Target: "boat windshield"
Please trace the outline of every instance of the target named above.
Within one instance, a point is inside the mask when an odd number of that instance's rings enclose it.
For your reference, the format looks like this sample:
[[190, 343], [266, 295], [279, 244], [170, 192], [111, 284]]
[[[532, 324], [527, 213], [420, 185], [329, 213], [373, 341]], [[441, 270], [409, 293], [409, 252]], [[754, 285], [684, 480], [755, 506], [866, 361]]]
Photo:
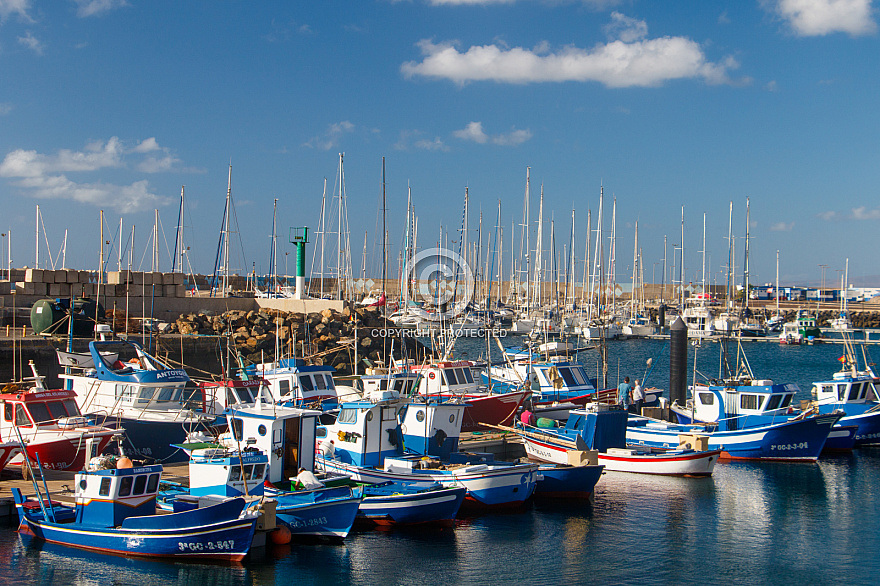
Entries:
[[142, 387], [138, 394], [137, 403], [162, 402], [172, 402], [181, 403], [183, 394], [183, 385], [179, 386], [171, 386], [155, 388], [156, 387]]
[[58, 419], [70, 416], [79, 416], [80, 412], [76, 406], [75, 401], [71, 400], [59, 401], [35, 402], [28, 404], [28, 409], [34, 421], [39, 424], [48, 423], [52, 422]]

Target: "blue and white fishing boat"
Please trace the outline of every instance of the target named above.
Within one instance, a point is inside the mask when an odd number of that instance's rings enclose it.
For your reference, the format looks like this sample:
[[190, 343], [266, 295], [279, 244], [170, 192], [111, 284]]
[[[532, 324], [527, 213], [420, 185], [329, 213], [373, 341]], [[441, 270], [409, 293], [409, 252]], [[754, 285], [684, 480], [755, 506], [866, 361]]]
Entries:
[[[189, 473], [189, 487], [175, 486], [166, 486], [159, 503], [160, 508], [177, 511], [184, 510], [205, 499], [224, 499], [230, 497], [269, 497], [274, 503], [275, 517], [286, 525], [293, 536], [344, 538], [351, 531], [362, 496], [359, 487], [340, 486], [310, 490], [283, 491], [264, 486], [269, 470], [269, 458], [261, 451], [250, 447], [241, 452], [236, 448], [229, 449], [216, 444], [206, 447], [196, 447], [193, 443], [180, 446], [190, 452]], [[240, 438], [231, 440], [234, 445], [248, 444]], [[248, 426], [244, 425], [241, 431], [245, 434]]]
[[173, 462], [186, 461], [187, 455], [170, 445], [183, 442], [188, 434], [206, 428], [215, 417], [198, 411], [201, 406], [198, 401], [191, 402], [192, 390], [187, 388], [190, 378], [184, 370], [171, 368], [144, 350], [140, 344], [129, 340], [91, 341], [89, 347], [92, 360], [72, 374], [59, 374], [59, 378], [68, 381], [69, 387], [76, 392], [76, 401], [82, 414], [108, 421], [118, 420], [125, 433], [126, 453], [139, 459]]
[[678, 434], [693, 433], [708, 436], [708, 449], [721, 450], [721, 458], [791, 461], [814, 461], [819, 457], [834, 426], [842, 418], [842, 413], [812, 416], [806, 413], [794, 414], [790, 408], [792, 400], [799, 389], [795, 384], [774, 384], [769, 380], [752, 380], [742, 379], [725, 384], [699, 385], [692, 387], [694, 398], [690, 407], [681, 408], [674, 404], [670, 408], [680, 417], [678, 424], [641, 417], [630, 417], [626, 433], [627, 443], [659, 447], [673, 447], [678, 445]]
[[451, 403], [426, 403], [401, 400], [395, 391], [387, 391], [378, 396], [369, 395], [362, 401], [343, 403], [335, 423], [318, 427], [318, 440], [334, 441], [334, 456], [318, 455], [318, 466], [324, 470], [348, 475], [360, 482], [373, 483], [396, 482], [436, 482], [445, 487], [463, 487], [467, 489], [466, 501], [482, 507], [513, 506], [520, 505], [531, 496], [536, 487], [538, 466], [534, 464], [515, 464], [499, 462], [479, 462], [483, 458], [457, 452], [464, 405]]
[[106, 553], [131, 556], [212, 559], [239, 561], [246, 556], [252, 545], [258, 513], [245, 508], [245, 500], [240, 498], [229, 499], [215, 505], [172, 514], [156, 514], [156, 501], [162, 465], [152, 465], [121, 469], [86, 470], [75, 475], [75, 507], [48, 502], [38, 489], [36, 501], [26, 499], [18, 488], [12, 489], [20, 522], [19, 531], [49, 542]]
[[871, 370], [858, 370], [850, 347], [842, 360], [844, 364], [841, 371], [834, 373], [831, 380], [814, 382], [812, 390], [812, 408], [823, 414], [841, 411], [845, 414], [840, 421], [840, 426], [856, 426], [855, 435], [855, 446], [880, 444], [880, 395], [875, 385], [876, 378]]

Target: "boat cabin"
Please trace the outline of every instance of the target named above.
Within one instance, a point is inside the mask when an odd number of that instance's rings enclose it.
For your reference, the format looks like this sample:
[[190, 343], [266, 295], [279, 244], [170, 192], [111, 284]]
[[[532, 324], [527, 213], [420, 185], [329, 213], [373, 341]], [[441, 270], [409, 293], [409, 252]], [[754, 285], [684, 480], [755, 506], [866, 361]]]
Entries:
[[360, 379], [363, 386], [364, 396], [377, 392], [381, 393], [387, 391], [395, 391], [401, 396], [408, 396], [413, 394], [415, 385], [419, 377], [418, 373], [412, 372], [397, 372], [393, 373], [363, 375]]
[[259, 496], [264, 494], [264, 482], [268, 473], [268, 457], [260, 451], [237, 451], [214, 447], [193, 450], [189, 464], [190, 495], [195, 497], [204, 496], [236, 497], [241, 496]]
[[75, 485], [76, 523], [98, 527], [118, 527], [127, 517], [154, 515], [156, 510], [156, 500], [162, 468], [162, 464], [129, 468], [83, 471], [75, 475]]
[[203, 412], [212, 415], [224, 415], [228, 409], [234, 406], [244, 406], [253, 405], [257, 400], [258, 395], [262, 395], [260, 400], [271, 403], [275, 401], [268, 391], [266, 381], [262, 379], [244, 380], [228, 379], [220, 381], [203, 381], [198, 383], [198, 391], [191, 397], [190, 402]]
[[316, 440], [315, 431], [320, 411], [266, 404], [258, 400], [254, 406], [246, 407], [232, 407], [228, 416], [230, 433], [220, 437], [227, 448], [238, 450], [246, 448], [255, 448], [268, 456], [268, 478], [270, 482], [277, 482], [295, 477], [301, 467], [313, 472]]
[[[94, 368], [87, 368], [72, 374], [59, 374], [59, 378], [67, 380], [77, 396], [77, 402], [81, 410], [89, 413], [104, 410], [113, 413], [120, 409], [131, 409], [159, 411], [171, 411], [185, 408], [189, 398], [185, 383], [191, 381], [185, 370], [171, 368], [144, 351], [138, 343], [131, 341], [90, 341], [89, 348]], [[118, 357], [113, 363], [108, 360], [114, 355]]]
[[812, 394], [816, 402], [821, 405], [828, 404], [863, 404], [867, 402], [873, 402], [878, 400], [878, 394], [873, 381], [873, 377], [864, 372], [853, 375], [849, 372], [843, 371], [834, 374], [832, 381], [826, 381], [814, 383]]
[[332, 376], [335, 371], [332, 367], [324, 365], [307, 365], [303, 359], [282, 359], [277, 362], [261, 364], [247, 368], [248, 374], [263, 377], [275, 402], [286, 403], [299, 408], [315, 406], [324, 409], [335, 408], [338, 400], [335, 383]]
[[800, 388], [795, 384], [774, 384], [769, 380], [751, 380], [732, 386], [695, 386], [691, 388], [694, 398], [694, 420], [702, 422], [718, 422], [720, 431], [735, 430], [782, 421], [790, 417], [793, 410], [792, 403]]
[[89, 425], [89, 420], [82, 415], [76, 403], [76, 393], [68, 390], [43, 390], [30, 392], [6, 393], [0, 394], [0, 402], [3, 406], [2, 425], [4, 429], [3, 438], [7, 436], [6, 430], [14, 426], [19, 427], [22, 433], [26, 434], [25, 428], [46, 427], [58, 426], [63, 429], [69, 429]]
[[459, 361], [455, 362], [441, 362], [423, 366], [413, 366], [412, 370], [423, 375], [419, 384], [419, 393], [425, 396], [447, 394], [461, 395], [475, 392], [479, 390], [479, 379], [475, 380], [471, 368], [471, 364], [467, 361]]
[[367, 400], [343, 403], [335, 422], [318, 428], [318, 444], [327, 438], [334, 440], [335, 458], [343, 462], [366, 467], [381, 466], [386, 457], [397, 456], [407, 450], [444, 459], [457, 450], [463, 413], [466, 406], [462, 404], [439, 404], [401, 401], [395, 391], [386, 391], [383, 400]]

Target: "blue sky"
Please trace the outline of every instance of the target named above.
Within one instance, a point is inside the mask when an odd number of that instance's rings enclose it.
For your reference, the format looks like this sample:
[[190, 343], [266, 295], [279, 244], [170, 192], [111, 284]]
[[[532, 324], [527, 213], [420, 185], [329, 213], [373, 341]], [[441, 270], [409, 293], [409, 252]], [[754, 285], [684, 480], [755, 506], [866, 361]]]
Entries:
[[[740, 2], [571, 0], [329, 0], [325, 2], [108, 0], [0, 0], [0, 230], [12, 230], [13, 264], [34, 266], [35, 206], [40, 204], [51, 254], [56, 257], [68, 229], [67, 265], [79, 268], [97, 268], [100, 209], [109, 232], [135, 225], [134, 268], [149, 268], [148, 237], [158, 208], [164, 232], [162, 270], [170, 268], [164, 240], [173, 243], [181, 185], [186, 185], [186, 238], [194, 270], [209, 273], [214, 262], [230, 163], [245, 266], [268, 271], [273, 199], [277, 198], [281, 273], [289, 226], [318, 225], [324, 177], [331, 196], [340, 152], [345, 152], [345, 181], [355, 272], [359, 273], [365, 232], [371, 256], [378, 240], [383, 155], [385, 159], [390, 256], [396, 259], [403, 237], [407, 185], [411, 185], [422, 246], [433, 245], [443, 226], [454, 240], [467, 186], [473, 227], [482, 209], [485, 225], [494, 225], [498, 200], [502, 201], [505, 265], [509, 267], [512, 223], [521, 223], [526, 167], [531, 167], [533, 232], [542, 182], [545, 194], [545, 236], [549, 246], [549, 218], [555, 218], [557, 247], [568, 242], [572, 206], [576, 209], [576, 252], [582, 261], [588, 209], [596, 217], [600, 185], [604, 185], [607, 211], [617, 197], [618, 281], [629, 282], [636, 221], [647, 279], [659, 281], [665, 235], [671, 265], [684, 207], [687, 280], [699, 280], [703, 213], [707, 218], [708, 281], [721, 283], [727, 260], [728, 206], [733, 200], [738, 272], [741, 268], [746, 198], [751, 202], [751, 281], [773, 282], [778, 249], [782, 283], [819, 284], [824, 264], [827, 284], [837, 283], [847, 257], [854, 286], [880, 284], [875, 256], [879, 224], [880, 51], [877, 7], [869, 0], [745, 0]], [[41, 234], [43, 267], [49, 256]]]

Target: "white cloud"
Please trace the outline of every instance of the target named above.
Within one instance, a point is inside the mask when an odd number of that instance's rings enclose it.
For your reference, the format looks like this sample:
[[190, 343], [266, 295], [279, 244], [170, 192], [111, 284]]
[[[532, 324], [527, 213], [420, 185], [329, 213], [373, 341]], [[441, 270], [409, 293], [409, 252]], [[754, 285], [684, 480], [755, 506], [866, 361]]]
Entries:
[[779, 222], [770, 226], [769, 230], [774, 231], [791, 232], [794, 227], [794, 222], [787, 223], [783, 222]]
[[138, 153], [145, 153], [160, 150], [160, 148], [154, 136], [140, 142], [137, 146], [133, 148], [131, 152]]
[[481, 122], [471, 122], [463, 129], [452, 132], [454, 137], [482, 144], [487, 143], [489, 136], [483, 131]]
[[587, 49], [568, 46], [551, 53], [544, 42], [535, 49], [516, 47], [512, 48], [496, 45], [473, 46], [463, 52], [458, 51], [453, 42], [434, 43], [426, 38], [418, 43], [424, 57], [421, 62], [410, 61], [402, 64], [401, 71], [406, 78], [417, 76], [451, 80], [460, 84], [475, 81], [489, 81], [518, 84], [575, 81], [595, 81], [610, 87], [656, 86], [673, 79], [700, 78], [709, 83], [730, 83], [728, 71], [739, 66], [731, 56], [717, 63], [709, 62], [697, 42], [681, 37], [643, 38], [647, 33], [647, 25], [616, 12], [610, 30], [630, 40], [619, 39]]
[[4, 22], [6, 19], [12, 15], [16, 15], [23, 20], [29, 22], [33, 22], [33, 20], [28, 13], [30, 6], [30, 0], [0, 0], [0, 23]]
[[456, 138], [481, 144], [491, 143], [500, 146], [516, 146], [525, 142], [532, 138], [532, 134], [530, 130], [513, 130], [509, 133], [505, 134], [489, 135], [484, 131], [481, 122], [470, 122], [464, 129], [458, 130], [452, 133]]
[[135, 166], [143, 172], [153, 172], [171, 169], [179, 160], [168, 154], [168, 150], [158, 146], [154, 139], [147, 139], [128, 151], [116, 136], [105, 142], [98, 141], [87, 144], [83, 151], [60, 150], [54, 155], [41, 154], [33, 150], [19, 149], [9, 152], [0, 164], [0, 176], [12, 180], [12, 184], [22, 189], [25, 195], [37, 198], [66, 199], [117, 210], [122, 213], [142, 211], [168, 204], [171, 199], [149, 192], [149, 183], [145, 180], [136, 181], [128, 185], [117, 185], [96, 181], [75, 182], [66, 174], [94, 172], [106, 169], [125, 167], [124, 155], [139, 155], [145, 153], [144, 145], [155, 145], [149, 151], [158, 150], [166, 153], [165, 158], [148, 157]]
[[612, 22], [605, 26], [604, 30], [611, 40], [618, 39], [624, 42], [629, 43], [641, 40], [647, 36], [648, 31], [647, 22], [628, 17], [621, 13], [617, 12], [611, 13]]
[[25, 36], [21, 36], [17, 38], [18, 43], [26, 47], [31, 50], [38, 55], [42, 55], [44, 48], [43, 44], [35, 37], [34, 37], [30, 31], [27, 31]]
[[436, 137], [432, 140], [424, 139], [415, 142], [414, 147], [421, 150], [436, 151], [443, 151], [445, 152], [450, 150], [448, 146], [438, 137]]
[[77, 5], [77, 16], [84, 17], [96, 16], [128, 5], [127, 0], [73, 0]]
[[830, 221], [836, 219], [837, 215], [837, 212], [829, 210], [830, 211], [825, 211], [818, 214], [817, 213], [817, 217], [825, 221]]
[[859, 207], [852, 209], [852, 218], [856, 220], [875, 220], [880, 219], [880, 209], [877, 208], [873, 209], [868, 209], [864, 206]]
[[763, 0], [765, 8], [781, 17], [790, 26], [794, 33], [800, 36], [821, 36], [841, 32], [854, 36], [874, 34], [878, 28], [872, 17], [872, 0]]
[[353, 133], [356, 126], [347, 120], [329, 125], [327, 131], [322, 135], [317, 136], [310, 139], [305, 143], [305, 146], [321, 150], [329, 150], [336, 147], [343, 135]]
[[0, 116], [6, 115], [10, 113], [13, 109], [13, 105], [10, 103], [0, 103]]

